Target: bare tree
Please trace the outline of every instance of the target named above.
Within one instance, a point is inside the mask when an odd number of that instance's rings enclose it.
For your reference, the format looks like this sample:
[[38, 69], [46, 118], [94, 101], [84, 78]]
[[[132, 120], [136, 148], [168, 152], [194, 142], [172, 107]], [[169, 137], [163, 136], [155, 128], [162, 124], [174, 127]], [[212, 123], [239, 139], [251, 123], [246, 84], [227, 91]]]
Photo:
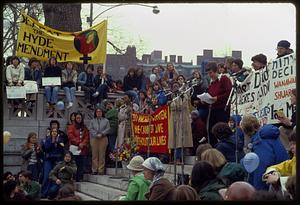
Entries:
[[9, 4], [4, 4], [3, 9], [3, 54], [7, 56], [11, 55], [15, 55], [16, 51], [17, 41], [18, 30], [19, 30], [18, 20], [21, 14], [22, 9], [23, 10], [28, 12], [26, 13], [35, 19], [40, 21], [42, 17], [42, 6], [41, 4], [33, 3], [7, 3]]

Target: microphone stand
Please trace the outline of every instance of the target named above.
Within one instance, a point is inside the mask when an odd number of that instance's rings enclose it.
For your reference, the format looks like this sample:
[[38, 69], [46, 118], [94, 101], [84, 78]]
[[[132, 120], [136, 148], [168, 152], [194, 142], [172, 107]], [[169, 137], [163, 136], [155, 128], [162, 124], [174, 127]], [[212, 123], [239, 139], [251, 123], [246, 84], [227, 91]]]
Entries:
[[231, 76], [233, 80], [233, 86], [232, 88], [228, 99], [224, 110], [225, 111], [227, 110], [232, 101], [233, 96], [235, 96], [235, 116], [236, 114], [235, 123], [235, 160], [237, 164], [238, 162], [238, 142], [237, 127], [238, 123], [237, 119], [238, 113], [238, 103], [237, 86], [237, 77], [242, 74], [244, 73], [242, 72], [238, 75], [233, 75]]
[[[183, 132], [181, 132], [181, 162], [182, 160], [181, 167], [182, 171], [181, 180], [182, 186], [184, 183], [184, 139]], [[190, 87], [184, 91], [183, 91], [176, 97], [171, 101], [174, 101], [178, 99], [181, 98], [181, 99], [183, 103], [184, 97], [184, 95], [193, 89], [193, 86]], [[176, 140], [174, 140], [174, 145], [175, 143], [174, 150], [174, 178], [176, 184], [176, 165], [175, 160], [176, 156], [175, 152], [176, 146]], [[183, 114], [181, 109], [180, 116], [181, 123], [183, 123]], [[182, 128], [184, 127], [183, 125]], [[176, 107], [177, 109], [177, 106]]]

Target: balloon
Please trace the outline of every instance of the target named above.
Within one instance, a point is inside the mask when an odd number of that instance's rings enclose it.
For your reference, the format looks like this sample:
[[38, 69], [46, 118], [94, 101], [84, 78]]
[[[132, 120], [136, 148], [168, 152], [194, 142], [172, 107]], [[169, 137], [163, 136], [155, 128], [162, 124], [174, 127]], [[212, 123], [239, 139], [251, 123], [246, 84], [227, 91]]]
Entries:
[[259, 164], [260, 160], [257, 154], [253, 152], [250, 152], [249, 154], [248, 152], [242, 160], [242, 163], [244, 167], [248, 173], [251, 173], [256, 170]]
[[6, 144], [8, 143], [11, 137], [11, 133], [8, 131], [4, 131], [3, 134], [3, 143]]
[[153, 84], [154, 83], [156, 79], [156, 75], [155, 74], [151, 74], [150, 76], [150, 80]]
[[58, 110], [63, 110], [64, 108], [64, 102], [62, 101], [58, 101], [56, 104], [57, 111]]

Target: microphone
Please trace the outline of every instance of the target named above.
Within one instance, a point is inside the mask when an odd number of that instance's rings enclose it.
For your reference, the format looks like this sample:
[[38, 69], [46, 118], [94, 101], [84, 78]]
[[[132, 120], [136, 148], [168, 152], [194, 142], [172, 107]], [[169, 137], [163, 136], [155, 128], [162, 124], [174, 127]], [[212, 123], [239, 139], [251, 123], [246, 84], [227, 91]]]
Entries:
[[240, 71], [230, 74], [230, 76], [240, 76], [241, 75], [247, 71], [249, 71], [245, 68], [242, 68]]

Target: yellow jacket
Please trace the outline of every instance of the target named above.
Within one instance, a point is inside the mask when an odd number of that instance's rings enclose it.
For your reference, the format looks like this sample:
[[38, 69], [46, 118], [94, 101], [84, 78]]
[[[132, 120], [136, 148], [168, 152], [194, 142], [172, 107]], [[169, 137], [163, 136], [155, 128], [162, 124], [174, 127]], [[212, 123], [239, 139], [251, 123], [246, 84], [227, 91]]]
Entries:
[[282, 176], [291, 176], [296, 175], [296, 156], [295, 156], [290, 160], [283, 161], [282, 163], [281, 163], [268, 167], [264, 175], [270, 172], [271, 171], [278, 171], [281, 175]]

